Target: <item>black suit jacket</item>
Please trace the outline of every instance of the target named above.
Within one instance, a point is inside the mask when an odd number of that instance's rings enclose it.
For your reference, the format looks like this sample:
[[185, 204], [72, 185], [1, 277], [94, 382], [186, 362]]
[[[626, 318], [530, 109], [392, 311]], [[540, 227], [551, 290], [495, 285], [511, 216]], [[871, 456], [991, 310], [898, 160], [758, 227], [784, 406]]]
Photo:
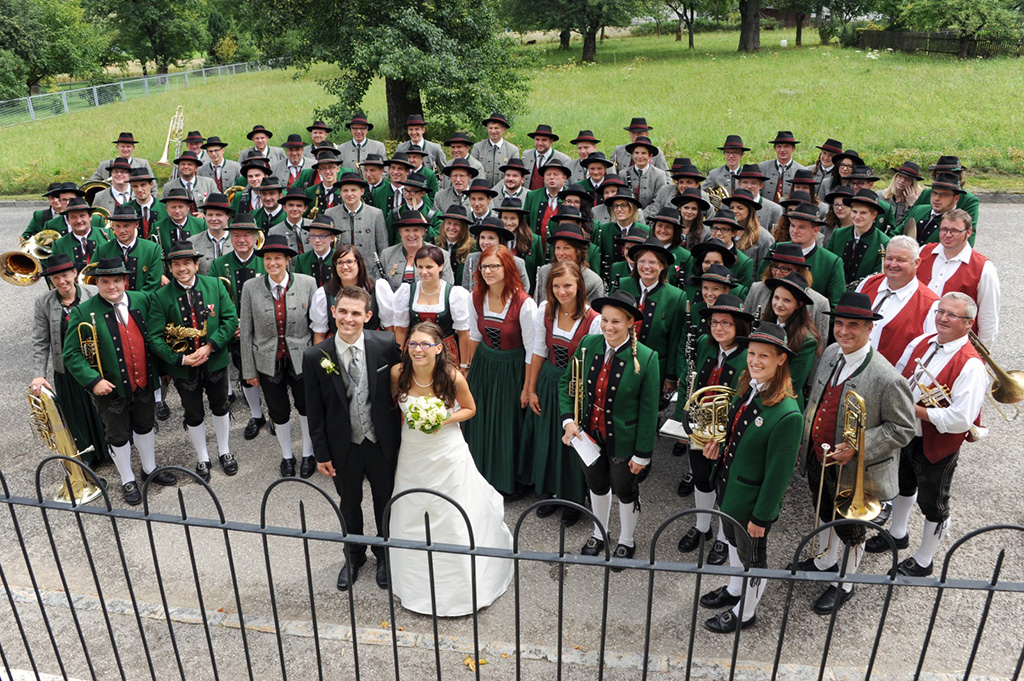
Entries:
[[[317, 462], [332, 462], [336, 470], [340, 471], [352, 446], [348, 398], [345, 383], [340, 373], [330, 374], [320, 365], [326, 354], [341, 373], [345, 369], [336, 352], [335, 339], [333, 334], [322, 342], [305, 350], [303, 356], [303, 374], [309, 429]], [[397, 460], [401, 433], [399, 412], [390, 392], [390, 367], [400, 361], [400, 349], [392, 332], [364, 330], [365, 361], [369, 377], [369, 396], [371, 417], [381, 450], [394, 464]]]

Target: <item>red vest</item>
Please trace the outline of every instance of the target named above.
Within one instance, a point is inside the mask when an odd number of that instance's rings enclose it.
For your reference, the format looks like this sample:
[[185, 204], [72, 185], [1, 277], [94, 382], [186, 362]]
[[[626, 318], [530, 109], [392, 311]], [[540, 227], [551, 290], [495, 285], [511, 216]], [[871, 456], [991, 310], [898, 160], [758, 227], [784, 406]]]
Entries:
[[[923, 333], [926, 318], [933, 304], [939, 298], [918, 279], [918, 287], [898, 314], [885, 325], [879, 338], [877, 351], [893, 365], [897, 363], [912, 340]], [[873, 307], [878, 295], [881, 283], [885, 280], [885, 274], [876, 274], [868, 278], [862, 286], [861, 291], [869, 296]]]
[[605, 402], [607, 395], [608, 382], [612, 361], [605, 362], [602, 357], [602, 367], [598, 374], [588, 421], [587, 432], [594, 434], [600, 433], [602, 439], [606, 439], [607, 435], [604, 415], [606, 411]]
[[[554, 336], [553, 331], [554, 320], [545, 319], [546, 334], [545, 339], [549, 353], [548, 360], [559, 369], [564, 369], [568, 364], [568, 358], [572, 357], [583, 337], [589, 333], [589, 329], [594, 319], [599, 315], [594, 309], [588, 308], [580, 321], [576, 331], [570, 339]], [[560, 364], [556, 355], [563, 354], [561, 350], [556, 353], [555, 348], [564, 348], [565, 364]]]
[[125, 369], [128, 376], [130, 388], [133, 393], [140, 388], [146, 388], [148, 383], [146, 348], [145, 337], [130, 313], [127, 319], [127, 326], [118, 325], [125, 357]]
[[547, 226], [550, 220], [554, 215], [557, 209], [552, 209], [550, 202], [545, 204], [545, 209], [540, 217], [540, 224], [539, 228], [542, 244], [546, 246], [547, 242], [546, 236], [547, 234]]
[[820, 461], [824, 460], [821, 444], [828, 444], [834, 448], [835, 435], [844, 386], [844, 382], [832, 387], [830, 379], [830, 384], [824, 392], [815, 415], [811, 433], [811, 450]]
[[[280, 360], [284, 358], [287, 352], [287, 348], [285, 339], [286, 335], [286, 300], [287, 288], [285, 288], [278, 299], [274, 299], [274, 307], [277, 336], [278, 340], [276, 354], [276, 359]], [[272, 287], [277, 285], [272, 283]]]
[[[483, 307], [486, 296], [486, 291], [478, 300], [474, 297], [473, 303], [477, 316], [478, 329], [483, 338], [484, 342], [493, 349], [508, 350], [517, 349], [523, 347], [522, 331], [519, 319], [520, 310], [524, 302], [529, 296], [520, 288], [513, 296], [508, 312], [503, 320], [484, 318]], [[492, 329], [492, 333], [500, 339], [496, 348], [491, 334], [486, 329]]]
[[[961, 292], [970, 296], [973, 301], [978, 302], [978, 289], [984, 266], [988, 262], [988, 258], [973, 250], [969, 262], [960, 264], [955, 271], [944, 284], [940, 296], [950, 292]], [[918, 279], [927, 286], [931, 280], [934, 263], [938, 252], [942, 246], [938, 243], [931, 243], [924, 246], [921, 252], [922, 263], [917, 272]], [[978, 332], [977, 317], [973, 325], [973, 331]]]
[[[968, 433], [940, 433], [931, 422], [921, 420], [924, 455], [930, 463], [937, 463], [959, 450]], [[951, 390], [963, 367], [970, 358], [981, 358], [973, 345], [968, 342], [962, 346], [941, 371], [935, 376], [939, 384]], [[931, 346], [931, 341], [936, 335], [932, 334], [923, 338], [913, 350], [903, 371], [903, 377], [910, 379], [917, 368], [916, 359], [922, 359]], [[929, 381], [925, 378], [921, 381], [927, 385]]]

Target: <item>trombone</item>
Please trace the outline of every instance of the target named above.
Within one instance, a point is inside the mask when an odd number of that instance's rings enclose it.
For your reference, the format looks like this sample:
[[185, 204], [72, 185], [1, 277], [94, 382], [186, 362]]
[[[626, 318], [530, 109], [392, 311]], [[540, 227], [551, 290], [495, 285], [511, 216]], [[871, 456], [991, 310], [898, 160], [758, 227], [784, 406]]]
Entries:
[[[165, 166], [171, 165], [169, 157], [169, 148], [171, 140], [175, 142], [175, 158], [179, 157], [184, 128], [184, 110], [183, 105], [179, 105], [176, 109], [175, 114], [171, 117], [164, 149], [161, 157], [157, 162], [158, 165]], [[171, 180], [177, 178], [178, 174], [177, 166], [175, 166], [171, 173]]]
[[[81, 351], [87, 362], [99, 373], [102, 379], [103, 371], [100, 355], [96, 326], [95, 313], [90, 313], [91, 322], [83, 322], [79, 323], [76, 329]], [[83, 333], [83, 327], [86, 327], [84, 335]]]
[[569, 391], [570, 396], [573, 400], [574, 420], [578, 428], [581, 421], [581, 416], [584, 415], [586, 391], [585, 385], [586, 379], [584, 375], [586, 364], [586, 349], [581, 347], [581, 356], [578, 358], [574, 357], [571, 362], [570, 374]]
[[[1007, 371], [995, 363], [988, 348], [973, 331], [969, 331], [968, 336], [970, 341], [981, 356], [993, 381], [992, 385], [987, 397], [999, 414], [1008, 422], [1015, 420], [1020, 415], [1020, 407], [1016, 404], [1024, 399], [1024, 371], [1016, 370]], [[1004, 404], [1013, 406], [1012, 416], [1008, 416], [999, 405]]]

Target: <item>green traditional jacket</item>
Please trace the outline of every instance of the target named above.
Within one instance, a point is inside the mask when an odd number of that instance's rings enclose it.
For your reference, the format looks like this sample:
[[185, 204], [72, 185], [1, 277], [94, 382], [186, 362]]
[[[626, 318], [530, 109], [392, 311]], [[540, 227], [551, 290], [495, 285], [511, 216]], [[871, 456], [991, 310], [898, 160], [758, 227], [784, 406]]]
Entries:
[[546, 263], [544, 251], [541, 242], [541, 238], [539, 234], [534, 234], [531, 249], [524, 254], [514, 253], [523, 259], [530, 282], [524, 282], [524, 286], [528, 284], [531, 291], [533, 291], [537, 282], [537, 270]]
[[435, 171], [423, 165], [417, 170], [411, 170], [410, 173], [415, 172], [422, 174], [426, 178], [427, 186], [427, 198], [431, 199], [431, 205], [439, 189], [439, 183], [437, 175]]
[[[79, 241], [74, 235], [69, 233], [56, 240], [52, 246], [51, 255], [64, 254], [71, 258], [80, 272], [91, 260], [91, 254], [84, 252]], [[86, 239], [95, 244], [92, 254], [96, 252], [100, 246], [109, 242], [112, 238], [105, 228], [98, 228], [93, 225]]]
[[285, 221], [287, 216], [283, 208], [271, 219], [268, 215], [265, 209], [261, 207], [253, 214], [253, 218], [256, 224], [262, 231], [266, 232], [273, 226]]
[[95, 251], [92, 258], [92, 262], [97, 262], [102, 258], [117, 258], [125, 260], [126, 266], [129, 271], [128, 277], [127, 290], [148, 293], [154, 292], [160, 288], [164, 267], [161, 247], [156, 243], [137, 236], [134, 244], [125, 258], [120, 243], [115, 239], [101, 245]]
[[[970, 243], [973, 247], [977, 232], [980, 200], [977, 196], [969, 192], [965, 192], [959, 196], [956, 207], [966, 211], [971, 216], [973, 227], [973, 232], [969, 240]], [[907, 217], [911, 217], [914, 209], [923, 206], [929, 209], [924, 212], [925, 217], [930, 215], [930, 199], [932, 188], [925, 188], [908, 213]], [[900, 226], [900, 233], [902, 233], [903, 223]]]
[[[637, 343], [637, 358], [641, 372], [635, 373], [631, 344], [627, 342], [613, 357], [609, 377], [605, 407], [606, 451], [617, 459], [651, 458], [657, 433], [658, 409], [661, 388], [657, 353], [641, 343]], [[592, 393], [604, 361], [605, 341], [603, 334], [592, 334], [584, 337], [572, 357], [582, 359], [588, 389], [584, 401], [581, 430], [586, 428], [592, 400]], [[573, 418], [573, 400], [569, 394], [570, 371], [562, 374], [559, 385], [559, 406], [563, 421]]]
[[43, 230], [47, 222], [60, 216], [54, 216], [50, 213], [52, 208], [48, 207], [43, 209], [34, 211], [26, 229], [22, 232], [21, 237], [24, 240], [30, 239], [33, 235]]
[[[117, 315], [112, 305], [97, 294], [72, 309], [63, 346], [63, 356], [65, 368], [79, 384], [89, 391], [103, 378], [114, 384], [114, 394], [123, 398], [131, 391]], [[78, 331], [79, 322], [90, 322], [95, 314], [96, 335], [103, 372], [101, 376], [86, 360], [82, 354]], [[148, 327], [149, 298], [147, 294], [136, 292], [127, 292], [130, 314], [145, 339]], [[147, 390], [153, 391], [157, 385], [156, 363], [151, 353], [146, 352]]]
[[685, 278], [690, 269], [692, 257], [690, 251], [681, 245], [669, 250], [674, 259], [674, 268], [669, 272], [668, 282], [674, 286], [679, 286], [679, 281]]
[[[324, 285], [326, 281], [326, 277], [322, 278], [318, 273], [314, 272], [314, 265], [318, 263], [319, 259], [315, 251], [311, 248], [298, 255], [291, 259], [291, 270], [295, 273], [308, 275], [314, 278], [320, 286]], [[324, 259], [324, 262], [329, 265], [333, 258], [334, 253], [333, 246]], [[371, 273], [376, 271], [374, 266], [371, 262], [367, 262], [367, 267]]]
[[627, 262], [624, 260], [611, 265], [609, 278], [613, 284], [607, 286], [608, 294], [615, 292], [621, 285], [624, 280], [632, 279], [632, 270]]
[[[675, 381], [679, 378], [678, 357], [685, 345], [687, 323], [686, 314], [686, 296], [681, 290], [666, 283], [659, 283], [644, 301], [643, 316], [637, 337], [640, 342], [658, 353], [661, 380]], [[638, 280], [631, 276], [620, 279], [619, 288], [633, 295], [639, 303], [640, 295], [640, 285]], [[685, 373], [685, 364], [681, 370]]]
[[[678, 389], [678, 395], [674, 419], [680, 421], [684, 419], [683, 408], [690, 393], [710, 385], [709, 376], [717, 364], [719, 345], [709, 334], [703, 334], [697, 340], [695, 346], [694, 372], [693, 387], [689, 385], [691, 376], [681, 377]], [[724, 361], [719, 380], [713, 385], [720, 385], [735, 389], [740, 376], [746, 368], [746, 347], [742, 344], [738, 344]], [[686, 368], [685, 353], [681, 349], [679, 366]]]
[[[523, 201], [523, 209], [526, 211], [527, 221], [534, 232], [540, 234], [540, 226], [542, 217], [548, 204], [546, 188], [542, 187], [528, 191]], [[546, 249], [548, 245], [545, 239], [543, 244]]]
[[732, 276], [740, 283], [730, 292], [744, 300], [753, 280], [753, 263], [752, 259], [741, 251], [734, 248], [733, 251], [736, 257], [736, 261], [730, 269]]
[[[621, 253], [621, 242], [619, 242], [619, 253], [615, 253], [616, 237], [622, 230], [616, 222], [600, 223], [596, 226], [594, 240], [600, 250], [601, 258], [601, 269], [597, 271], [604, 277], [607, 284], [612, 284], [615, 280], [611, 279], [611, 268], [613, 264], [624, 259]], [[638, 229], [646, 234], [650, 234], [650, 229], [646, 224], [635, 222], [631, 227]]]
[[805, 256], [805, 262], [811, 273], [813, 281], [811, 285], [812, 289], [829, 299], [831, 305], [834, 306], [838, 301], [839, 297], [846, 289], [846, 282], [844, 266], [841, 258], [831, 251], [821, 247], [815, 246], [813, 250]]
[[[170, 252], [174, 240], [173, 237], [174, 226], [170, 216], [165, 216], [156, 223], [154, 227], [158, 236], [160, 246], [164, 253]], [[185, 238], [187, 239], [206, 230], [207, 228], [205, 221], [188, 214], [184, 226]]]
[[[845, 278], [847, 286], [866, 277], [876, 273], [881, 272], [885, 248], [891, 238], [873, 225], [866, 234], [862, 236], [853, 251], [852, 258], [843, 260]], [[853, 238], [854, 227], [850, 226], [835, 229], [826, 249], [843, 259], [845, 250]]]
[[[919, 205], [915, 204], [908, 212], [903, 223], [900, 227], [900, 234], [905, 229], [906, 221], [912, 218], [915, 220], [919, 235], [921, 232], [921, 227], [930, 219], [931, 213], [931, 208], [930, 204]], [[976, 219], [972, 217], [972, 224], [973, 224], [971, 236], [968, 238], [968, 242], [973, 246], [976, 239], [977, 231], [977, 224]], [[939, 229], [934, 229], [930, 235], [926, 243], [937, 243], [940, 239], [940, 234]]]
[[194, 352], [200, 345], [209, 344], [213, 350], [206, 363], [210, 372], [218, 371], [226, 367], [230, 361], [228, 346], [238, 326], [238, 315], [235, 306], [222, 282], [215, 278], [197, 274], [194, 286], [196, 301], [196, 322], [201, 329], [205, 321], [206, 330], [204, 342], [197, 345], [197, 339], [189, 340], [187, 349], [182, 353], [174, 352], [166, 340], [165, 325], [193, 327], [192, 312], [187, 292], [176, 280], [157, 291], [150, 299], [148, 345], [158, 360], [161, 374], [180, 379], [195, 378], [198, 368], [182, 365], [183, 356]]
[[[51, 230], [56, 231], [63, 236], [70, 232], [63, 215], [59, 215], [46, 222], [43, 226], [43, 230]], [[93, 213], [91, 217], [91, 226], [95, 229], [105, 229], [107, 224], [106, 220], [101, 214]]]
[[796, 357], [790, 360], [790, 373], [794, 391], [797, 397], [798, 408], [803, 411], [805, 404], [805, 388], [811, 372], [818, 356], [818, 341], [809, 333], [805, 338]]
[[[427, 232], [424, 236], [423, 243], [435, 243], [443, 221], [443, 213], [435, 208], [431, 196], [427, 195], [424, 198], [419, 210], [428, 224]], [[385, 220], [388, 236], [388, 243], [393, 246], [401, 240], [394, 226], [395, 222], [399, 221], [401, 212], [412, 209], [403, 201], [402, 205], [396, 210], [385, 211]]]
[[231, 284], [230, 291], [232, 300], [237, 310], [241, 297], [242, 287], [250, 280], [266, 274], [263, 263], [263, 259], [252, 253], [248, 261], [241, 262], [235, 252], [229, 252], [216, 259], [212, 262], [207, 276], [211, 277], [228, 279]]
[[155, 241], [158, 237], [155, 235], [156, 225], [159, 221], [167, 216], [166, 206], [158, 200], [154, 200], [153, 204], [150, 208], [151, 215], [150, 224], [150, 234], [144, 234], [144, 227], [142, 219], [143, 211], [137, 200], [134, 199], [125, 205], [132, 206], [140, 217], [139, 235], [144, 238]]
[[765, 407], [760, 397], [755, 397], [734, 428], [730, 427], [739, 406], [746, 402], [748, 393], [735, 397], [729, 416], [730, 430], [716, 468], [716, 476], [726, 482], [724, 495], [720, 499], [720, 509], [745, 527], [750, 522], [763, 527], [777, 519], [782, 506], [783, 498], [796, 464], [803, 426], [803, 417], [795, 399], [787, 397], [772, 407]]

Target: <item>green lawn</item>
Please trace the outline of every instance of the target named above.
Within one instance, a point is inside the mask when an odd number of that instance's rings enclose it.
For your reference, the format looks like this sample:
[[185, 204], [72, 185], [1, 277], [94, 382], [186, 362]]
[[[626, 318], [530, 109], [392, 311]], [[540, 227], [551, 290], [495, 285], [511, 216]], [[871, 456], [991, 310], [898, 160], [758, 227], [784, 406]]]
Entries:
[[[704, 170], [720, 164], [719, 146], [727, 133], [739, 133], [753, 150], [747, 157], [752, 162], [770, 157], [770, 141], [778, 129], [790, 129], [803, 141], [796, 159], [810, 163], [816, 154], [814, 147], [828, 137], [837, 137], [881, 171], [908, 158], [927, 166], [941, 153], [958, 153], [972, 172], [970, 185], [988, 190], [1024, 190], [1024, 112], [1013, 104], [1024, 81], [1021, 61], [1008, 58], [959, 62], [953, 59], [855, 51], [817, 45], [817, 33], [805, 30], [806, 46], [794, 48], [794, 31], [763, 32], [760, 55], [736, 54], [736, 33], [698, 34], [693, 53], [670, 36], [645, 38], [616, 37], [599, 46], [597, 65], [579, 65], [579, 42], [569, 54], [546, 42], [520, 48], [533, 57], [533, 88], [525, 109], [510, 132], [517, 145], [531, 142], [525, 135], [538, 123], [551, 123], [563, 138], [556, 146], [572, 154], [567, 141], [581, 128], [593, 129], [608, 150], [628, 138], [622, 128], [633, 115], [644, 115], [655, 128], [652, 136], [669, 157], [688, 155]], [[5, 172], [0, 177], [0, 195], [34, 194], [49, 181], [87, 177], [100, 159], [110, 157], [117, 132], [130, 129], [142, 142], [137, 153], [155, 162], [161, 153], [169, 119], [176, 105], [184, 104], [186, 127], [227, 138], [235, 155], [246, 142], [244, 135], [254, 123], [263, 123], [278, 133], [274, 143], [310, 124], [313, 109], [328, 102], [316, 79], [330, 76], [334, 70], [325, 64], [295, 79], [293, 71], [274, 71], [171, 92], [31, 124], [0, 129], [0, 142], [5, 150]], [[379, 83], [371, 89], [365, 108], [372, 121], [385, 120], [383, 89]], [[383, 138], [383, 125], [370, 134]], [[787, 39], [790, 47], [779, 48], [780, 39]]]

